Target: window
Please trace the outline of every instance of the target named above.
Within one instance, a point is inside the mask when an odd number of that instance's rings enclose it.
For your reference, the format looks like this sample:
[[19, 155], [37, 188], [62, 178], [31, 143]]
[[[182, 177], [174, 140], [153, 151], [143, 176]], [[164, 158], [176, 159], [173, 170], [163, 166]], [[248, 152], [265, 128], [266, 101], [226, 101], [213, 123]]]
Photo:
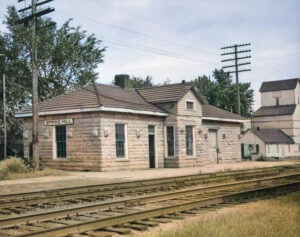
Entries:
[[125, 158], [125, 145], [126, 141], [125, 132], [125, 125], [123, 124], [116, 124], [115, 127], [116, 145], [116, 154], [117, 158]]
[[186, 101], [186, 109], [193, 110], [194, 110], [194, 102], [192, 101]]
[[59, 158], [65, 158], [67, 154], [66, 153], [66, 126], [64, 125], [60, 126], [56, 126], [56, 157]]
[[279, 104], [279, 97], [277, 97], [275, 98], [276, 102], [276, 106], [280, 105]]
[[194, 141], [193, 130], [193, 126], [186, 126], [186, 154], [190, 156], [194, 155]]
[[298, 144], [298, 149], [300, 152], [300, 144]]
[[276, 144], [277, 149], [277, 153], [279, 153], [279, 144]]
[[31, 141], [29, 144], [29, 158], [33, 158], [33, 144]]
[[256, 150], [255, 154], [259, 154], [259, 144], [256, 144]]
[[174, 155], [174, 127], [172, 126], [167, 126], [166, 133], [167, 131], [167, 156], [169, 157], [173, 157]]
[[148, 131], [149, 135], [154, 135], [155, 133], [155, 126], [153, 125], [149, 125], [148, 127]]

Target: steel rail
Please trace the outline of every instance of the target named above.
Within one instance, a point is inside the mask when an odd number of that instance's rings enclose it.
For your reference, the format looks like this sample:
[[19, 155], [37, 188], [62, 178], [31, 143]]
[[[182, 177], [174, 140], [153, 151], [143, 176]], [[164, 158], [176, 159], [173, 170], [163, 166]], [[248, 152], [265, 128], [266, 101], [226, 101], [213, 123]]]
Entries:
[[276, 167], [268, 167], [253, 169], [246, 169], [213, 173], [188, 175], [167, 177], [161, 178], [150, 179], [129, 181], [121, 182], [109, 183], [92, 185], [84, 186], [80, 186], [64, 188], [60, 188], [47, 190], [17, 193], [0, 195], [0, 203], [9, 200], [24, 199], [32, 197], [36, 197], [36, 196], [40, 198], [42, 195], [46, 197], [56, 195], [62, 192], [66, 193], [75, 192], [86, 192], [87, 190], [91, 191], [94, 189], [99, 189], [103, 190], [108, 189], [115, 189], [126, 186], [126, 187], [131, 185], [136, 186], [138, 185], [143, 186], [147, 184], [156, 183], [160, 183], [177, 182], [184, 181], [187, 179], [191, 179], [195, 178], [196, 179], [218, 177], [225, 177], [233, 175], [249, 173], [253, 173], [261, 171], [282, 171], [286, 169], [295, 169], [300, 168], [300, 166], [278, 166]]
[[161, 207], [143, 211], [137, 211], [130, 213], [94, 220], [84, 222], [46, 230], [23, 234], [16, 236], [23, 237], [46, 237], [61, 236], [69, 234], [81, 233], [87, 231], [104, 228], [109, 226], [120, 225], [124, 223], [150, 218], [157, 217], [168, 214], [183, 211], [190, 210], [196, 208], [205, 207], [211, 205], [221, 204], [233, 198], [246, 197], [250, 195], [255, 196], [260, 192], [273, 191], [277, 189], [295, 188], [299, 189], [300, 181], [295, 181], [297, 182], [292, 182], [283, 184], [279, 184], [261, 188], [255, 188], [250, 190], [235, 192], [230, 194], [226, 194], [208, 198], [201, 199], [194, 201], [172, 205], [165, 207]]
[[223, 184], [197, 188], [180, 191], [171, 192], [146, 196], [145, 197], [133, 198], [109, 202], [100, 203], [96, 204], [85, 205], [77, 207], [68, 208], [57, 210], [53, 210], [45, 212], [32, 214], [22, 215], [17, 216], [3, 219], [0, 219], [0, 228], [9, 227], [28, 222], [40, 221], [44, 221], [56, 218], [58, 218], [81, 213], [85, 213], [97, 210], [104, 210], [109, 208], [124, 207], [139, 205], [146, 203], [157, 202], [167, 200], [174, 198], [178, 198], [191, 195], [202, 194], [208, 192], [224, 190], [224, 188], [233, 188], [237, 186], [243, 185], [247, 185], [260, 183], [261, 184], [273, 181], [292, 179], [296, 179], [300, 177], [300, 173], [296, 173], [298, 174], [287, 175], [251, 180], [235, 182]]
[[[11, 208], [19, 206], [26, 206], [40, 203], [51, 202], [58, 202], [58, 201], [62, 202], [75, 199], [94, 197], [98, 196], [98, 197], [102, 196], [103, 197], [111, 195], [121, 195], [127, 192], [133, 192], [142, 191], [159, 188], [168, 188], [168, 186], [162, 187], [162, 185], [167, 184], [172, 184], [176, 186], [180, 186], [181, 182], [176, 181], [170, 182], [165, 182], [162, 178], [160, 183], [140, 185], [137, 185], [133, 187], [118, 187], [111, 189], [105, 190], [107, 189], [101, 190], [91, 190], [88, 188], [83, 192], [65, 193], [59, 194], [61, 193], [56, 193], [50, 196], [33, 197], [27, 199], [9, 200], [0, 202], [0, 210], [6, 208]], [[232, 179], [236, 178], [240, 178], [239, 174], [244, 176], [240, 176], [244, 178], [249, 178], [249, 176], [270, 176], [275, 175], [275, 172], [281, 173], [277, 170], [272, 171], [266, 170], [268, 171], [261, 171], [258, 173], [248, 173], [240, 174], [240, 173], [233, 175], [228, 175], [212, 177], [203, 177], [196, 179], [188, 179], [183, 181], [185, 186], [189, 186], [194, 184], [198, 182], [202, 183], [208, 180], [210, 182], [215, 182], [222, 178]]]

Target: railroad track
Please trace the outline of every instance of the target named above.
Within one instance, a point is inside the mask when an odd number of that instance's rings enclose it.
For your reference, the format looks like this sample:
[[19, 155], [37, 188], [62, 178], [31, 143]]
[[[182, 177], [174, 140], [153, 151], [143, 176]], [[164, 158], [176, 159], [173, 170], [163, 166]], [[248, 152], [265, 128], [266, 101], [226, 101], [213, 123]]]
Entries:
[[155, 179], [132, 181], [117, 183], [94, 185], [79, 187], [66, 188], [15, 194], [0, 195], [0, 218], [4, 218], [10, 215], [17, 215], [56, 208], [72, 205], [72, 206], [81, 205], [87, 203], [102, 202], [110, 200], [114, 198], [123, 198], [161, 192], [171, 191], [198, 185], [206, 185], [210, 183], [218, 183], [258, 178], [275, 176], [280, 174], [297, 171], [300, 168], [296, 166], [293, 167], [289, 166], [279, 167], [264, 168], [245, 170], [241, 170], [226, 172], [222, 172], [210, 174], [201, 174]]
[[244, 202], [250, 198], [273, 197], [279, 194], [283, 194], [300, 189], [300, 173], [290, 174], [245, 181], [239, 181], [223, 184], [219, 184], [207, 187], [194, 188], [187, 190], [179, 190], [123, 200], [110, 202], [106, 202], [61, 210], [45, 212], [32, 215], [24, 215], [0, 220], [0, 235], [5, 237], [14, 236], [50, 237], [57, 236], [83, 236], [87, 237], [104, 236], [109, 232], [114, 232], [124, 234], [129, 233], [131, 229], [143, 231], [150, 227], [176, 219], [181, 219], [187, 215], [200, 213], [204, 210], [235, 203]]

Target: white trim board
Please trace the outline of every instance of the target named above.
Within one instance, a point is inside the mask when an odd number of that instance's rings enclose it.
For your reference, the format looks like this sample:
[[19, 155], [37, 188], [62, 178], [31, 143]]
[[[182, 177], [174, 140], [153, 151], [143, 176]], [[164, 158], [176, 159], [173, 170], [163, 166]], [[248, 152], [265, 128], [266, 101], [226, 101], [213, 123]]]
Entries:
[[229, 119], [227, 119], [210, 117], [202, 117], [202, 120], [207, 120], [218, 121], [233, 122], [242, 123], [247, 121], [245, 120]]
[[[100, 111], [107, 112], [114, 112], [127, 113], [140, 114], [147, 115], [162, 116], [164, 117], [169, 115], [166, 113], [150, 111], [135, 110], [131, 109], [115, 108], [100, 106], [102, 107], [94, 108], [76, 109], [64, 110], [58, 111], [54, 111], [40, 112], [39, 115], [40, 116], [50, 115], [63, 114], [79, 113], [86, 112], [98, 112], [96, 111], [102, 112]], [[32, 113], [25, 113], [21, 114], [16, 114], [15, 117], [18, 118], [32, 117]]]

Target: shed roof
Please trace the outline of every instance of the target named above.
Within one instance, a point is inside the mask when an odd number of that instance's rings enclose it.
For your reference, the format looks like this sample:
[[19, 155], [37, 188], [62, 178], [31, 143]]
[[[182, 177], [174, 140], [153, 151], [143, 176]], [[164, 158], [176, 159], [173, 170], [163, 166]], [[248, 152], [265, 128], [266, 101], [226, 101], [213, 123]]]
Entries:
[[257, 130], [252, 130], [253, 133], [257, 136], [264, 142], [270, 144], [294, 144], [294, 141], [286, 134], [279, 129], [261, 129]]
[[223, 119], [240, 120], [246, 120], [245, 118], [233, 113], [227, 111], [219, 108], [218, 107], [207, 104], [203, 105], [202, 104], [203, 118], [205, 121], [205, 118], [216, 118]]
[[299, 78], [295, 78], [293, 79], [288, 79], [275, 81], [271, 81], [263, 82], [260, 89], [260, 92], [280, 91], [283, 90], [290, 90], [295, 89], [297, 85], [300, 81], [300, 79]]
[[253, 117], [269, 116], [284, 115], [290, 115], [294, 114], [296, 106], [296, 105], [292, 104], [294, 105], [288, 105], [270, 106], [260, 107], [258, 110], [253, 113]]

